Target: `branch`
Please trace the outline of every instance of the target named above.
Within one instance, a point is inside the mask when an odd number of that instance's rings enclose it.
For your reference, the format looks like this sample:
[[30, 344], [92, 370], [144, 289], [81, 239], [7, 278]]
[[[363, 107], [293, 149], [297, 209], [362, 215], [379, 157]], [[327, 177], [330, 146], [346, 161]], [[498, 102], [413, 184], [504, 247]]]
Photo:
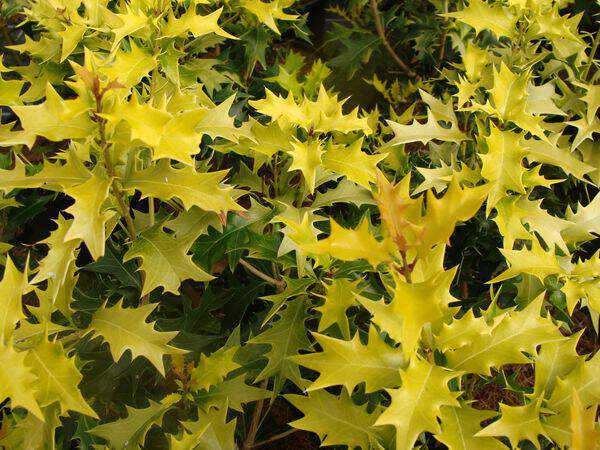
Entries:
[[252, 448], [254, 448], [262, 446], [267, 444], [284, 438], [288, 436], [302, 430], [296, 429], [291, 429], [286, 431], [267, 439], [257, 443], [252, 446]]
[[[264, 405], [264, 398], [258, 401], [255, 407], [248, 432], [245, 440], [242, 447], [244, 450], [252, 448], [255, 446], [255, 441], [256, 437], [260, 424], [261, 415]], [[268, 382], [268, 378], [261, 383], [261, 389], [266, 389]], [[240, 263], [242, 263], [243, 259], [240, 259]]]
[[239, 263], [244, 267], [250, 272], [259, 278], [273, 285], [279, 289], [284, 289], [286, 285], [284, 281], [276, 279], [264, 273], [243, 259], [239, 259]]
[[[442, 66], [445, 58], [446, 43], [447, 33], [447, 25], [448, 19], [447, 15], [445, 15], [443, 23], [444, 27], [442, 34], [440, 38], [440, 50], [439, 61], [438, 63], [440, 68]], [[443, 9], [445, 14], [448, 14], [448, 0], [444, 0]]]
[[392, 47], [386, 38], [377, 4], [377, 0], [370, 0], [370, 5], [375, 23], [377, 33], [381, 41], [389, 54], [400, 67], [405, 71], [407, 75], [411, 77], [415, 77], [416, 75], [401, 58], [397, 55]]

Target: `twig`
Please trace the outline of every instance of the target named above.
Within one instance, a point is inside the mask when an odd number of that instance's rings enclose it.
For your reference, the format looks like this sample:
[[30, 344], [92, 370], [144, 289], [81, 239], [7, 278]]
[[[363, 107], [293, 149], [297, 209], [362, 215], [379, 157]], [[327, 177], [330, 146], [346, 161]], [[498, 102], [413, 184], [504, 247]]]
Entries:
[[112, 164], [109, 146], [105, 144], [104, 151], [104, 157], [108, 175], [112, 179], [111, 186], [113, 194], [117, 200], [122, 215], [125, 220], [127, 232], [131, 241], [136, 240], [136, 232], [134, 223], [129, 212], [129, 207], [126, 203], [123, 197], [122, 192], [117, 185], [117, 180], [113, 164]]
[[406, 251], [400, 250], [400, 252], [402, 259], [403, 266], [402, 269], [402, 273], [408, 283], [412, 283], [412, 277], [411, 273], [413, 269], [413, 267], [408, 262]]
[[271, 284], [280, 289], [284, 289], [286, 285], [284, 281], [276, 279], [264, 273], [243, 259], [240, 259], [238, 262], [250, 272], [265, 281]]
[[296, 429], [291, 429], [267, 439], [257, 443], [252, 446], [254, 448], [262, 446], [267, 444], [284, 438], [288, 436], [302, 430]]
[[415, 77], [416, 75], [401, 58], [397, 55], [392, 47], [386, 38], [377, 4], [377, 0], [370, 0], [370, 4], [376, 28], [377, 33], [381, 41], [389, 54], [400, 67], [405, 71], [407, 75], [411, 77]]
[[[98, 122], [100, 138], [103, 149], [104, 160], [108, 176], [111, 180], [111, 184], [110, 188], [117, 201], [121, 214], [125, 221], [127, 233], [131, 242], [136, 240], [137, 235], [134, 223], [130, 213], [129, 205], [124, 196], [122, 191], [119, 187], [115, 169], [111, 159], [110, 148], [106, 139], [105, 123], [105, 119], [99, 116], [102, 110], [101, 104], [104, 93], [99, 91], [97, 85], [94, 90], [96, 102], [96, 117]], [[149, 301], [149, 292], [141, 298], [140, 305], [146, 305]], [[143, 283], [146, 275], [142, 275], [142, 281]]]
[[[264, 406], [264, 399], [260, 399], [257, 403], [255, 407], [248, 432], [242, 448], [247, 449], [253, 448], [255, 445], [255, 441], [256, 437], [259, 427], [261, 416], [262, 411]], [[261, 389], [266, 389], [268, 382], [268, 378], [263, 380], [261, 384]], [[240, 264], [241, 262], [244, 260], [240, 260]]]
[[[445, 56], [447, 32], [447, 27], [448, 17], [444, 15], [444, 22], [443, 20], [444, 28], [440, 38], [440, 51], [438, 65], [442, 67]], [[448, 14], [448, 0], [444, 0], [443, 8], [444, 10], [444, 14]]]

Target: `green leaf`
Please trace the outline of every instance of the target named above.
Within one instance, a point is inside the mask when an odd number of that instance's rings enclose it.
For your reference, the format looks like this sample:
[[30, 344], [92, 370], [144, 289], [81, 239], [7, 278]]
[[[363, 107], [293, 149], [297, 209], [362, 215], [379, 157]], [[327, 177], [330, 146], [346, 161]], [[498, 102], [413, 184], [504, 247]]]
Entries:
[[544, 296], [543, 294], [521, 311], [505, 311], [498, 324], [489, 331], [481, 335], [469, 344], [446, 354], [449, 367], [456, 370], [482, 374], [490, 376], [490, 367], [499, 367], [505, 364], [525, 364], [530, 361], [523, 353], [535, 354], [535, 350], [538, 345], [552, 342], [559, 342], [565, 339], [549, 317], [544, 318], [539, 315]]
[[157, 164], [140, 171], [133, 171], [124, 178], [123, 187], [128, 190], [138, 189], [144, 197], [154, 197], [166, 201], [177, 198], [182, 202], [187, 211], [194, 205], [204, 210], [218, 213], [241, 210], [240, 206], [236, 204], [233, 197], [236, 193], [233, 188], [222, 183], [227, 173], [226, 171], [210, 172], [197, 172], [194, 168], [187, 166], [178, 169], [171, 166], [168, 160], [162, 159]]
[[316, 433], [321, 440], [321, 446], [335, 446], [339, 445], [351, 448], [359, 447], [364, 449], [380, 447], [384, 440], [384, 432], [374, 425], [379, 415], [377, 412], [368, 412], [366, 406], [356, 405], [344, 389], [339, 397], [331, 394], [324, 390], [309, 392], [307, 396], [289, 394], [284, 397], [305, 416], [290, 423], [291, 427]]
[[361, 343], [358, 332], [349, 341], [332, 338], [321, 334], [312, 333], [322, 350], [318, 353], [311, 353], [290, 357], [291, 360], [303, 366], [320, 373], [319, 377], [306, 390], [311, 391], [337, 385], [343, 385], [350, 394], [356, 386], [364, 382], [367, 393], [383, 389], [396, 387], [400, 385], [400, 370], [407, 365], [402, 350], [387, 345], [372, 326], [369, 330], [369, 339], [367, 344]]
[[38, 388], [35, 393], [36, 398], [40, 406], [48, 406], [59, 401], [61, 415], [70, 410], [98, 418], [97, 413], [86, 403], [78, 388], [83, 376], [76, 367], [73, 359], [69, 359], [59, 342], [51, 342], [44, 338], [34, 347], [29, 350], [24, 362], [30, 367], [32, 372], [36, 375]]
[[3, 401], [9, 398], [13, 408], [22, 407], [26, 409], [37, 418], [43, 421], [44, 416], [34, 395], [37, 378], [25, 361], [28, 352], [16, 352], [13, 347], [9, 344], [0, 343], [0, 358], [3, 362], [0, 366], [0, 398]]
[[268, 362], [254, 381], [260, 381], [272, 376], [276, 377], [276, 392], [287, 378], [300, 387], [304, 384], [297, 364], [288, 358], [298, 354], [300, 350], [306, 349], [310, 346], [305, 327], [305, 322], [308, 317], [306, 313], [306, 302], [303, 297], [286, 303], [287, 307], [278, 314], [279, 319], [266, 330], [249, 340], [249, 344], [266, 344], [270, 348], [264, 356]]
[[406, 369], [401, 371], [402, 385], [399, 389], [389, 389], [388, 392], [391, 398], [391, 405], [383, 411], [375, 423], [376, 426], [391, 425], [396, 428], [396, 450], [411, 450], [421, 432], [428, 431], [437, 434], [441, 432], [437, 419], [441, 414], [441, 406], [461, 406], [456, 399], [460, 392], [451, 392], [448, 386], [449, 381], [457, 377], [459, 373], [450, 371], [444, 368], [436, 366], [414, 357]]
[[15, 327], [19, 321], [25, 318], [23, 311], [22, 297], [29, 289], [29, 284], [27, 278], [27, 270], [29, 259], [26, 263], [24, 272], [20, 272], [14, 264], [10, 256], [7, 256], [3, 277], [0, 283], [0, 330], [1, 332], [0, 341], [7, 342], [13, 334]]
[[149, 401], [148, 408], [136, 409], [127, 406], [127, 417], [116, 421], [102, 424], [95, 427], [87, 431], [87, 432], [105, 439], [113, 448], [121, 450], [137, 450], [139, 446], [144, 444], [147, 432], [153, 424], [160, 424], [165, 413], [173, 407], [175, 403], [179, 401], [180, 397], [176, 394], [172, 394], [166, 397], [160, 402]]
[[187, 279], [192, 279], [198, 281], [210, 281], [213, 277], [196, 266], [192, 261], [192, 257], [186, 254], [191, 243], [178, 240], [163, 230], [162, 224], [157, 224], [140, 234], [123, 257], [125, 262], [135, 258], [140, 258], [142, 262], [140, 268], [144, 273], [144, 283], [141, 296], [146, 295], [158, 287], [163, 287], [166, 292], [178, 293], [181, 282]]
[[167, 344], [177, 335], [177, 332], [159, 332], [154, 329], [154, 322], [150, 323], [146, 322], [147, 318], [156, 308], [159, 304], [149, 304], [140, 306], [136, 308], [122, 308], [122, 300], [112, 307], [102, 306], [93, 314], [88, 330], [94, 336], [101, 336], [109, 345], [114, 361], [118, 362], [126, 351], [130, 351], [133, 359], [142, 356], [152, 363], [161, 374], [165, 374], [163, 362], [163, 355], [186, 353], [184, 351]]
[[442, 406], [440, 415], [442, 432], [435, 435], [435, 438], [449, 448], [459, 450], [469, 450], [473, 449], [488, 450], [502, 450], [507, 448], [501, 442], [494, 438], [479, 436], [477, 434], [481, 429], [481, 423], [498, 414], [494, 411], [478, 410], [465, 405], [458, 407]]

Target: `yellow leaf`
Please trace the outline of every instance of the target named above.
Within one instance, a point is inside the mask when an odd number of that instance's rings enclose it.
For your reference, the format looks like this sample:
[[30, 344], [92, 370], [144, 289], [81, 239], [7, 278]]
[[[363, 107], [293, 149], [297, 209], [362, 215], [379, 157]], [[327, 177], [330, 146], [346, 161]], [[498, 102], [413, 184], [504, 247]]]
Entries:
[[320, 167], [322, 162], [323, 148], [322, 143], [317, 139], [316, 139], [305, 142], [294, 140], [292, 144], [293, 149], [287, 153], [294, 159], [288, 170], [290, 171], [297, 170], [301, 171], [310, 193], [314, 192], [316, 185], [316, 181], [317, 171]]
[[73, 358], [68, 358], [61, 343], [57, 341], [51, 342], [46, 337], [34, 347], [29, 350], [25, 359], [26, 364], [38, 378], [35, 396], [40, 406], [44, 407], [58, 401], [60, 405], [60, 409], [63, 414], [69, 411], [75, 411], [95, 418], [99, 418], [92, 408], [87, 404], [79, 390], [78, 386], [83, 377], [76, 367]]
[[106, 237], [105, 226], [109, 219], [113, 216], [114, 212], [103, 209], [103, 207], [108, 198], [109, 190], [111, 184], [111, 180], [102, 175], [93, 173], [91, 177], [85, 182], [79, 185], [65, 189], [64, 193], [74, 199], [75, 203], [64, 211], [74, 216], [73, 220], [64, 238], [66, 240], [82, 239], [90, 253], [95, 260], [104, 255]]
[[12, 407], [21, 407], [25, 408], [32, 414], [43, 421], [44, 416], [34, 396], [37, 379], [30, 369], [24, 362], [28, 352], [16, 352], [11, 345], [0, 342], [0, 360], [3, 362], [0, 365], [0, 398], [3, 401], [10, 397]]
[[420, 142], [424, 145], [433, 140], [438, 140], [458, 143], [469, 139], [458, 127], [456, 123], [452, 123], [450, 128], [446, 128], [441, 126], [431, 110], [429, 109], [427, 113], [427, 122], [422, 124], [414, 120], [412, 124], [408, 125], [404, 125], [388, 120], [387, 122], [394, 133], [395, 137], [385, 145], [391, 146], [414, 142]]
[[243, 210], [233, 199], [239, 192], [222, 182], [228, 171], [204, 172], [197, 172], [193, 167], [185, 166], [178, 168], [172, 167], [167, 159], [161, 159], [158, 163], [140, 171], [134, 170], [123, 179], [123, 187], [127, 190], [138, 189], [144, 197], [155, 197], [167, 201], [173, 198], [179, 198], [187, 211], [194, 205], [204, 210], [218, 213], [232, 211]]
[[131, 132], [131, 140], [138, 139], [151, 146], [158, 146], [167, 124], [172, 118], [171, 114], [164, 110], [158, 109], [147, 103], [139, 104], [135, 95], [132, 96], [128, 103], [118, 103], [111, 112], [100, 115], [116, 126], [119, 122], [124, 121], [130, 126]]
[[507, 195], [507, 191], [512, 191], [524, 194], [525, 190], [523, 183], [523, 178], [525, 169], [521, 163], [526, 154], [526, 148], [520, 145], [521, 136], [515, 133], [498, 129], [492, 124], [490, 127], [490, 134], [485, 139], [486, 144], [488, 151], [484, 154], [479, 154], [483, 164], [481, 171], [481, 175], [491, 183], [492, 187], [488, 195], [487, 210], [488, 215], [496, 204]]
[[377, 241], [369, 231], [369, 222], [365, 218], [356, 229], [347, 229], [342, 227], [335, 221], [331, 220], [331, 227], [330, 236], [315, 243], [301, 245], [301, 248], [306, 252], [317, 255], [329, 255], [339, 260], [350, 261], [361, 259], [365, 259], [372, 265], [376, 265], [383, 262], [391, 261], [391, 257], [386, 244], [384, 241]]
[[401, 371], [402, 385], [399, 389], [389, 389], [388, 392], [391, 398], [391, 404], [384, 411], [374, 424], [379, 425], [393, 425], [396, 430], [396, 450], [408, 450], [412, 449], [419, 435], [426, 431], [438, 434], [441, 430], [437, 419], [441, 414], [441, 406], [461, 406], [456, 399], [461, 392], [451, 392], [448, 386], [449, 381], [456, 377], [460, 374], [432, 364], [413, 356], [407, 369]]
[[266, 2], [259, 0], [242, 0], [240, 4], [244, 8], [256, 16], [261, 23], [263, 23], [273, 31], [278, 34], [281, 34], [276, 24], [275, 19], [279, 20], [290, 21], [295, 20], [298, 16], [294, 14], [287, 14], [282, 10], [292, 5], [294, 1], [286, 0], [275, 0]]
[[75, 261], [75, 251], [81, 242], [79, 238], [70, 240], [65, 239], [67, 233], [72, 223], [72, 220], [66, 220], [60, 213], [56, 221], [57, 227], [46, 240], [39, 241], [48, 245], [48, 253], [40, 262], [37, 273], [31, 281], [33, 285], [49, 279], [53, 280], [52, 287], [52, 292], [49, 292], [52, 302], [57, 298], [60, 289], [68, 276], [70, 264]]
[[85, 138], [93, 134], [96, 125], [90, 118], [88, 114], [89, 107], [82, 99], [63, 100], [49, 83], [46, 90], [46, 101], [40, 104], [23, 106], [13, 106], [12, 108], [19, 118], [22, 126], [26, 132], [42, 136], [53, 141], [59, 141], [67, 139]]
[[142, 356], [152, 363], [161, 374], [165, 375], [163, 360], [163, 355], [185, 353], [185, 351], [173, 347], [167, 344], [177, 335], [178, 331], [162, 332], [154, 330], [154, 322], [148, 323], [147, 318], [159, 304], [148, 304], [132, 308], [123, 308], [122, 300], [112, 306], [102, 305], [93, 315], [88, 330], [94, 336], [101, 336], [109, 345], [114, 361], [118, 362], [125, 352], [130, 351], [132, 359]]
[[517, 18], [510, 9], [497, 4], [490, 5], [482, 0], [470, 0], [468, 6], [456, 12], [444, 14], [444, 16], [455, 18], [467, 24], [476, 30], [477, 34], [486, 29], [492, 31], [499, 37], [506, 36], [512, 39], [515, 35]]
[[28, 258], [26, 263], [24, 272], [21, 272], [17, 269], [9, 255], [7, 255], [3, 277], [0, 283], [0, 344], [9, 340], [13, 333], [16, 325], [19, 321], [25, 318], [23, 311], [22, 297], [29, 289], [29, 285], [27, 277]]
[[175, 37], [185, 35], [190, 31], [195, 38], [200, 37], [208, 34], [213, 33], [226, 38], [237, 39], [236, 37], [228, 33], [218, 25], [218, 20], [222, 12], [223, 7], [205, 16], [197, 15], [194, 2], [188, 7], [187, 11], [178, 18], [175, 17], [172, 11], [169, 12], [169, 17], [167, 23], [162, 32], [162, 37]]
[[363, 138], [359, 138], [348, 146], [328, 144], [322, 158], [323, 167], [334, 172], [344, 175], [350, 180], [369, 189], [371, 183], [375, 183], [377, 175], [377, 164], [385, 158], [385, 155], [369, 155], [362, 151]]
[[415, 353], [423, 328], [427, 325], [439, 325], [440, 320], [446, 317], [450, 313], [449, 303], [455, 300], [448, 291], [456, 272], [456, 268], [448, 271], [440, 271], [432, 277], [422, 282], [409, 283], [402, 280], [400, 276], [394, 275], [395, 286], [393, 292], [393, 298], [387, 305], [382, 301], [372, 301], [359, 296], [357, 298], [362, 305], [373, 315], [372, 320], [395, 341], [401, 343], [404, 354], [409, 358]]

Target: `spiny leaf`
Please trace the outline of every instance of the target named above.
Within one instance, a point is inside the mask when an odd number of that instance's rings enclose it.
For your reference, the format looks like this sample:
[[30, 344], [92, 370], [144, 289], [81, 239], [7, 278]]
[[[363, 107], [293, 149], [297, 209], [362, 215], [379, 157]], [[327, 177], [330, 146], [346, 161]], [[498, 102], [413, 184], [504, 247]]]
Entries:
[[85, 243], [93, 258], [96, 260], [104, 254], [106, 237], [106, 224], [113, 215], [113, 212], [102, 208], [109, 197], [109, 189], [111, 185], [111, 179], [97, 173], [93, 173], [89, 179], [80, 185], [63, 190], [64, 192], [75, 200], [74, 204], [65, 210], [73, 216], [73, 220], [64, 237], [65, 240], [73, 240], [80, 239]]
[[22, 297], [29, 289], [27, 273], [28, 259], [26, 263], [24, 272], [20, 272], [14, 264], [10, 256], [7, 256], [2, 280], [0, 282], [0, 333], [1, 331], [0, 341], [7, 342], [13, 334], [16, 324], [25, 317], [23, 312]]
[[79, 412], [98, 419], [97, 414], [88, 405], [77, 387], [83, 378], [76, 366], [74, 360], [68, 358], [61, 344], [57, 341], [51, 342], [45, 338], [27, 352], [25, 362], [36, 376], [39, 389], [35, 391], [35, 396], [40, 406], [44, 407], [58, 401], [60, 405], [60, 410], [63, 414], [69, 410]]
[[257, 377], [255, 381], [260, 381], [268, 377], [276, 376], [275, 392], [282, 386], [283, 381], [289, 379], [297, 385], [302, 387], [303, 383], [297, 364], [291, 361], [288, 357], [296, 355], [302, 350], [308, 348], [310, 344], [305, 329], [305, 322], [307, 318], [306, 309], [306, 303], [304, 298], [299, 298], [287, 303], [287, 307], [279, 314], [279, 319], [272, 324], [270, 328], [251, 339], [248, 343], [269, 345], [269, 349], [265, 355], [267, 359], [267, 364]]
[[436, 324], [449, 313], [448, 305], [453, 299], [449, 292], [450, 285], [457, 270], [441, 272], [423, 282], [415, 283], [408, 283], [400, 279], [400, 275], [394, 277], [395, 285], [393, 292], [393, 299], [389, 304], [385, 304], [381, 301], [371, 301], [362, 297], [356, 297], [359, 301], [373, 316], [372, 320], [384, 331], [388, 333], [392, 339], [402, 344], [402, 348], [406, 356], [410, 357], [416, 349], [423, 329], [427, 324]]
[[498, 325], [491, 332], [483, 334], [469, 345], [447, 353], [448, 367], [457, 370], [490, 375], [490, 367], [499, 367], [505, 364], [519, 364], [528, 363], [529, 359], [522, 353], [535, 354], [535, 349], [538, 345], [550, 342], [558, 342], [565, 339], [549, 318], [541, 318], [540, 311], [544, 295], [541, 295], [523, 310], [516, 312], [507, 312]]
[[361, 151], [363, 140], [362, 138], [357, 140], [348, 146], [337, 146], [329, 144], [326, 148], [325, 152], [322, 156], [322, 161], [323, 167], [334, 172], [344, 175], [350, 180], [366, 188], [370, 188], [370, 183], [376, 183], [376, 168], [378, 163], [385, 158], [385, 155], [369, 155]]
[[24, 361], [27, 356], [27, 352], [16, 352], [13, 347], [9, 344], [0, 343], [0, 358], [3, 362], [0, 366], [0, 397], [3, 401], [9, 398], [13, 407], [23, 407], [38, 418], [43, 421], [44, 417], [39, 405], [34, 395], [34, 391], [37, 379], [30, 368]]
[[139, 257], [142, 261], [140, 268], [145, 274], [142, 296], [159, 287], [163, 287], [166, 292], [178, 293], [181, 282], [187, 279], [192, 279], [198, 281], [211, 281], [213, 277], [196, 266], [192, 261], [191, 256], [187, 254], [191, 242], [177, 239], [164, 231], [161, 224], [157, 224], [140, 234], [123, 257], [124, 262]]
[[420, 142], [424, 145], [433, 140], [438, 140], [459, 143], [469, 138], [459, 129], [457, 125], [453, 123], [450, 128], [445, 128], [441, 126], [436, 118], [430, 110], [428, 110], [427, 117], [427, 122], [421, 124], [415, 120], [411, 125], [404, 125], [391, 121], [386, 121], [396, 136], [385, 145], [391, 146], [414, 142]]
[[172, 394], [165, 398], [160, 402], [149, 401], [148, 408], [136, 409], [127, 406], [127, 417], [116, 421], [102, 424], [95, 427], [87, 431], [87, 432], [100, 437], [109, 442], [113, 448], [125, 450], [134, 450], [139, 448], [139, 446], [144, 444], [147, 432], [153, 424], [160, 424], [165, 413], [172, 408], [175, 403], [181, 399], [177, 394]]
[[374, 327], [370, 327], [368, 344], [361, 343], [358, 332], [349, 341], [332, 338], [322, 334], [312, 333], [323, 352], [306, 354], [290, 357], [293, 361], [312, 370], [319, 372], [320, 376], [308, 387], [307, 392], [336, 385], [343, 385], [350, 394], [356, 386], [364, 382], [367, 393], [387, 388], [393, 388], [400, 384], [400, 369], [405, 367], [405, 359], [401, 350], [389, 346], [379, 335]]
[[329, 446], [342, 445], [351, 448], [359, 447], [364, 449], [379, 447], [384, 439], [382, 430], [374, 426], [379, 414], [375, 412], [369, 413], [366, 408], [355, 404], [344, 389], [339, 397], [331, 394], [324, 390], [310, 392], [305, 396], [288, 394], [284, 397], [303, 413], [304, 417], [289, 423], [292, 427], [313, 432], [319, 435], [322, 446]]
[[212, 386], [216, 385], [222, 382], [225, 377], [232, 371], [240, 367], [233, 359], [234, 355], [238, 351], [239, 347], [235, 346], [230, 348], [221, 348], [207, 357], [203, 353], [200, 357], [200, 361], [192, 373], [192, 381], [194, 388], [207, 390]]
[[437, 433], [441, 432], [437, 419], [441, 414], [441, 406], [461, 406], [456, 399], [460, 392], [451, 392], [448, 386], [449, 381], [458, 376], [459, 372], [453, 372], [413, 357], [407, 369], [401, 371], [402, 385], [399, 389], [389, 389], [388, 392], [391, 398], [391, 404], [378, 418], [374, 425], [393, 425], [396, 430], [396, 450], [411, 450], [420, 433], [427, 431]]
[[322, 314], [319, 323], [317, 331], [321, 332], [326, 330], [336, 323], [345, 339], [350, 339], [350, 331], [349, 324], [346, 312], [355, 302], [355, 295], [359, 292], [358, 285], [360, 281], [352, 281], [340, 278], [331, 280], [331, 284], [326, 284], [326, 294], [321, 297], [325, 300], [323, 305], [314, 309]]
[[139, 190], [146, 197], [155, 197], [167, 201], [173, 198], [179, 198], [187, 211], [194, 205], [204, 210], [218, 213], [242, 209], [234, 200], [236, 192], [233, 188], [222, 183], [227, 173], [226, 171], [209, 172], [198, 172], [190, 166], [175, 168], [171, 166], [168, 160], [164, 159], [140, 171], [133, 171], [124, 178], [123, 185], [124, 189]]
[[319, 255], [330, 255], [340, 260], [349, 261], [360, 259], [365, 259], [374, 265], [391, 260], [391, 258], [388, 247], [384, 241], [377, 241], [369, 231], [369, 225], [367, 220], [363, 220], [356, 229], [347, 229], [342, 227], [332, 219], [330, 235], [326, 238], [314, 243], [308, 243], [300, 247], [308, 253]]
[[506, 448], [501, 442], [494, 438], [479, 436], [476, 435], [481, 429], [481, 423], [496, 415], [495, 411], [478, 410], [466, 405], [461, 405], [460, 407], [442, 406], [440, 415], [442, 432], [435, 435], [436, 439], [450, 448], [454, 450], [469, 450], [473, 449], [488, 450], [502, 450]]
[[176, 336], [178, 332], [160, 332], [155, 330], [154, 322], [150, 323], [146, 322], [147, 318], [158, 305], [154, 304], [143, 305], [136, 308], [122, 308], [122, 300], [112, 307], [102, 306], [93, 314], [88, 330], [94, 336], [101, 336], [109, 345], [113, 359], [117, 362], [126, 351], [130, 351], [133, 359], [139, 356], [143, 356], [154, 365], [159, 372], [164, 376], [163, 356], [170, 354], [180, 354], [185, 352], [167, 344]]
[[540, 413], [541, 401], [537, 401], [521, 406], [511, 406], [500, 403], [500, 418], [477, 433], [476, 436], [486, 437], [499, 436], [507, 437], [512, 445], [516, 447], [521, 441], [526, 440], [537, 445], [539, 435], [546, 435], [545, 431], [540, 418]]
[[511, 38], [515, 36], [517, 17], [513, 14], [509, 8], [504, 7], [499, 4], [489, 4], [481, 0], [470, 0], [468, 6], [456, 12], [443, 14], [447, 17], [453, 17], [467, 24], [475, 29], [477, 34], [484, 30], [490, 30], [495, 33], [498, 37], [505, 36]]

